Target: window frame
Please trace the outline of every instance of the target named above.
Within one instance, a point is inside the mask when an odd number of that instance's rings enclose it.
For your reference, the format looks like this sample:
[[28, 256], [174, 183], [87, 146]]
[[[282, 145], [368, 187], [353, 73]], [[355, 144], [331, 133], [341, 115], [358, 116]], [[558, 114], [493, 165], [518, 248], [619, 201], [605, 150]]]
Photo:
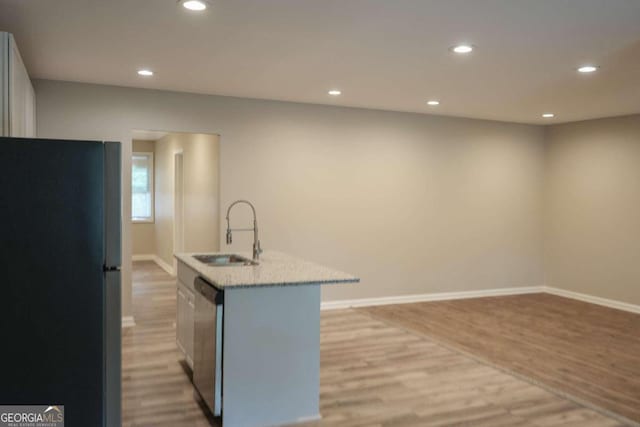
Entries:
[[[131, 211], [131, 221], [135, 224], [150, 224], [155, 223], [155, 165], [154, 152], [144, 151], [133, 151], [131, 156], [132, 168], [133, 170], [133, 158], [136, 156], [145, 156], [149, 158], [150, 170], [150, 177], [149, 181], [151, 205], [151, 214], [150, 218], [135, 218], [133, 215], [133, 205]], [[132, 169], [131, 182], [130, 181], [132, 198], [131, 203], [133, 204], [133, 171]]]

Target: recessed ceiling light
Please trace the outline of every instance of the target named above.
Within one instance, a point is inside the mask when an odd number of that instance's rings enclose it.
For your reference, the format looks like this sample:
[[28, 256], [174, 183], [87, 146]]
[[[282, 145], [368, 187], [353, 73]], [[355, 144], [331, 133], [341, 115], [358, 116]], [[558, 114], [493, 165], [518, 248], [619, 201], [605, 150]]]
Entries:
[[428, 105], [433, 106], [438, 106], [440, 103], [440, 101], [436, 100], [429, 100], [427, 103]]
[[184, 0], [181, 2], [183, 7], [189, 10], [194, 11], [204, 11], [207, 7], [207, 5], [205, 1], [201, 0]]
[[555, 117], [555, 114], [553, 113], [543, 113], [542, 116], [544, 118], [551, 118]]
[[335, 90], [330, 90], [329, 89], [328, 94], [333, 96], [337, 96], [341, 95], [342, 92], [340, 90], [334, 89]]
[[154, 72], [148, 69], [141, 69], [137, 71], [137, 73], [138, 75], [146, 77], [153, 76]]
[[450, 49], [452, 52], [460, 54], [466, 54], [471, 52], [474, 50], [474, 46], [473, 46], [469, 44], [462, 44], [451, 47]]
[[578, 68], [577, 71], [581, 73], [591, 73], [597, 71], [597, 69], [600, 67], [593, 65], [585, 65]]

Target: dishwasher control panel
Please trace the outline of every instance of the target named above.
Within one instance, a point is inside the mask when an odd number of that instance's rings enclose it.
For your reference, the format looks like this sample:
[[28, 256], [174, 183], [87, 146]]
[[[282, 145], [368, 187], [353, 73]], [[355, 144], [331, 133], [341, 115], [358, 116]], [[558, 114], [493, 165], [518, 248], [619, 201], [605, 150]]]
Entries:
[[220, 305], [222, 304], [223, 292], [215, 287], [215, 286], [209, 283], [202, 278], [201, 277], [197, 277], [194, 282], [194, 286], [197, 292], [200, 294], [213, 304]]

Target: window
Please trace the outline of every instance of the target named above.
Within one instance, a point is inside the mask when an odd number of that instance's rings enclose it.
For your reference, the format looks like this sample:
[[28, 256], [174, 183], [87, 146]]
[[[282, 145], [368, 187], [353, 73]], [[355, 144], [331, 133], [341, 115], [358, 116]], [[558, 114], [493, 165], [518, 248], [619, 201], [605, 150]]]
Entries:
[[154, 222], [154, 190], [153, 186], [154, 168], [154, 164], [153, 153], [134, 152], [132, 158], [132, 220], [135, 222]]

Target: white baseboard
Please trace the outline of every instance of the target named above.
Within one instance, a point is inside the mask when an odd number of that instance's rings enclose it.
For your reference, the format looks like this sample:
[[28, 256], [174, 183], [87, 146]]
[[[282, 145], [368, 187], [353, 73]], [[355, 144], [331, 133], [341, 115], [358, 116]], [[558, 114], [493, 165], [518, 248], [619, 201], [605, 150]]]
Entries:
[[473, 298], [539, 293], [546, 293], [582, 301], [607, 307], [640, 314], [640, 306], [609, 299], [598, 297], [557, 288], [545, 286], [505, 288], [475, 291], [449, 292], [371, 298], [331, 301], [326, 301], [321, 303], [321, 310], [327, 310], [397, 304], [403, 304], [434, 301], [438, 301]]
[[619, 301], [603, 298], [581, 293], [575, 292], [553, 287], [543, 286], [543, 292], [555, 295], [573, 299], [621, 310], [630, 312], [640, 314], [640, 306]]
[[167, 263], [159, 257], [155, 255], [154, 259], [155, 263], [163, 269], [169, 274], [172, 276], [175, 276], [175, 274], [173, 266]]
[[133, 255], [132, 256], [132, 261], [155, 261], [155, 259], [156, 255], [152, 254], [135, 254]]
[[154, 254], [137, 254], [132, 256], [132, 261], [153, 261], [160, 267], [172, 276], [175, 276], [174, 267], [164, 261], [158, 256]]
[[531, 287], [504, 288], [475, 291], [448, 292], [397, 296], [373, 298], [354, 299], [350, 300], [326, 301], [321, 303], [321, 310], [342, 309], [356, 307], [412, 303], [421, 302], [449, 300], [485, 297], [526, 294], [543, 292], [544, 286], [535, 286]]
[[122, 319], [122, 328], [126, 328], [135, 326], [135, 321], [133, 316], [123, 316]]

